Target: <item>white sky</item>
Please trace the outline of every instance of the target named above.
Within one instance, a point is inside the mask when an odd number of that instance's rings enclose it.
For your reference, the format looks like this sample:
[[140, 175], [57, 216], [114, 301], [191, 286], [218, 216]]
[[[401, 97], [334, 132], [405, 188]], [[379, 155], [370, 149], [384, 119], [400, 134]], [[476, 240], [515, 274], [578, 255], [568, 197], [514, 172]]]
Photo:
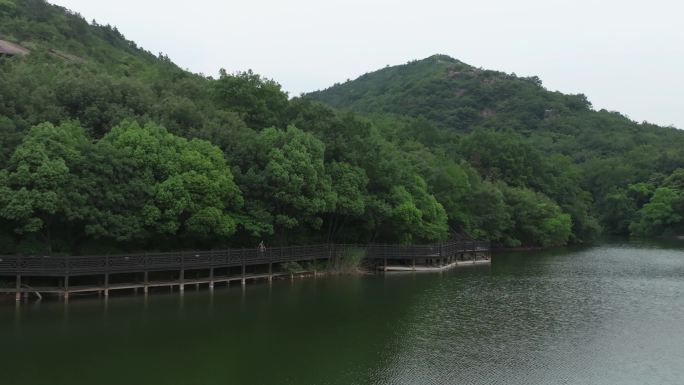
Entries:
[[516, 73], [520, 76], [539, 76], [547, 88], [568, 93], [585, 93], [596, 107], [620, 111], [633, 119], [684, 128], [684, 3], [679, 0], [451, 0], [392, 1], [388, 0], [196, 0], [192, 1], [158, 0], [50, 0], [101, 24], [114, 24], [129, 39], [153, 53], [163, 52], [184, 69], [216, 76], [220, 67], [232, 72], [249, 69], [276, 80], [292, 95], [324, 88], [382, 67], [443, 53], [475, 66]]

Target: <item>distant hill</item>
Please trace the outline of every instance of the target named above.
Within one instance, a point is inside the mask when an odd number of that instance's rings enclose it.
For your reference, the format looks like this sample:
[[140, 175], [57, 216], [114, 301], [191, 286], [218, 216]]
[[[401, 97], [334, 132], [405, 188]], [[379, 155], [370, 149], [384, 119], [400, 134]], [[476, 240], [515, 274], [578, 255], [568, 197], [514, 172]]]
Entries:
[[324, 90], [313, 92], [307, 96], [336, 108], [347, 109], [363, 113], [388, 113], [425, 119], [442, 128], [464, 133], [477, 128], [489, 128], [497, 130], [511, 130], [528, 137], [535, 137], [546, 150], [561, 152], [579, 161], [623, 153], [638, 146], [650, 144], [673, 149], [684, 144], [684, 133], [671, 127], [660, 127], [646, 123], [639, 124], [615, 112], [593, 110], [585, 95], [569, 95], [545, 90], [539, 77], [519, 77], [513, 74], [477, 68], [445, 55], [434, 55], [428, 58], [370, 72], [352, 81], [334, 85]]
[[361, 112], [388, 112], [424, 118], [441, 125], [460, 130], [468, 130], [491, 119], [506, 119], [509, 123], [521, 126], [532, 124], [537, 125], [546, 117], [570, 114], [589, 109], [589, 103], [583, 95], [566, 95], [556, 92], [547, 92], [541, 86], [541, 81], [536, 77], [522, 78], [500, 72], [477, 68], [445, 55], [434, 55], [425, 59], [413, 61], [404, 65], [389, 67], [364, 75], [353, 81], [335, 85], [323, 91], [313, 92], [308, 96], [339, 108], [348, 108]]

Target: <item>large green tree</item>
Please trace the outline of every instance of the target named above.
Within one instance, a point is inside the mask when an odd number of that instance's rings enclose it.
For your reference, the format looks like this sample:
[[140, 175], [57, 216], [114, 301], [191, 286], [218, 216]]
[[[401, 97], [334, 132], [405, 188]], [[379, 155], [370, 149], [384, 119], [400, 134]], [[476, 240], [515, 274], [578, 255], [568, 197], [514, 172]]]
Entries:
[[237, 229], [237, 215], [243, 204], [241, 193], [220, 150], [208, 142], [196, 139], [189, 140], [172, 135], [162, 127], [154, 124], [141, 126], [133, 122], [125, 122], [114, 128], [96, 144], [99, 150], [112, 157], [114, 164], [110, 172], [114, 178], [128, 181], [117, 185], [106, 185], [114, 191], [102, 191], [103, 198], [108, 200], [96, 225], [91, 226], [91, 231], [123, 240], [132, 239], [145, 234], [156, 237], [205, 240], [210, 239], [224, 244]]
[[83, 153], [90, 144], [82, 128], [77, 123], [66, 123], [56, 126], [45, 122], [32, 128], [11, 157], [8, 168], [0, 173], [0, 215], [13, 224], [14, 232], [28, 237], [37, 236], [43, 243], [46, 252], [52, 252], [55, 238], [63, 240], [81, 232], [84, 221], [88, 218], [91, 207], [85, 204], [88, 192], [87, 183], [81, 176], [88, 163]]
[[320, 231], [323, 221], [323, 215], [334, 208], [335, 198], [332, 190], [330, 176], [326, 173], [324, 161], [325, 145], [312, 135], [290, 125], [285, 131], [269, 127], [243, 144], [246, 150], [236, 170], [240, 186], [248, 197], [246, 204], [247, 216], [244, 228], [255, 237], [275, 235], [277, 242], [285, 242], [287, 236], [295, 237], [304, 235], [312, 230]]

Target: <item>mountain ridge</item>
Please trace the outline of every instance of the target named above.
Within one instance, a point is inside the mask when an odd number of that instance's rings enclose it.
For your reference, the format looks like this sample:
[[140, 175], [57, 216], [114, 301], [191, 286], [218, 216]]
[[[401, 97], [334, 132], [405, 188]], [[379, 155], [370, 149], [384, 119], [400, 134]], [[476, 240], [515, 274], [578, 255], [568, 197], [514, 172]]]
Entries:
[[[502, 72], [478, 68], [446, 55], [436, 54], [424, 59], [411, 61], [406, 64], [388, 67], [365, 74], [354, 80], [307, 94], [307, 96], [338, 108], [347, 108], [360, 112], [389, 112], [429, 119], [438, 124], [450, 126], [462, 130], [480, 122], [490, 115], [507, 112], [516, 106], [508, 103], [513, 97], [533, 95], [541, 99], [533, 112], [540, 118], [549, 113], [562, 113], [590, 109], [591, 105], [583, 94], [569, 95], [544, 89], [538, 76], [520, 77]], [[456, 109], [443, 113], [431, 106], [447, 104], [458, 105]]]

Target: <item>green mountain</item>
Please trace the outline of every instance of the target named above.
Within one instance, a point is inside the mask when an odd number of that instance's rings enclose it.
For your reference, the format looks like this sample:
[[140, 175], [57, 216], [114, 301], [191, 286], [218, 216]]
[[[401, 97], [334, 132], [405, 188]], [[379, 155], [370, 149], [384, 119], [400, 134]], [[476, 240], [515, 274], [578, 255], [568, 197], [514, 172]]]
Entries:
[[503, 120], [512, 128], [525, 129], [537, 124], [547, 116], [563, 115], [588, 110], [589, 104], [583, 95], [572, 96], [559, 93], [543, 92], [539, 78], [520, 78], [500, 72], [479, 69], [444, 55], [435, 55], [423, 60], [413, 61], [405, 65], [385, 68], [362, 76], [356, 80], [336, 85], [323, 91], [311, 93], [311, 97], [336, 107], [349, 108], [361, 112], [386, 112], [424, 118], [442, 126], [460, 130], [468, 130], [489, 120]]
[[424, 119], [443, 129], [465, 133], [480, 128], [498, 130], [511, 130], [526, 137], [535, 137], [546, 150], [564, 153], [580, 163], [589, 158], [623, 154], [637, 146], [647, 144], [674, 150], [681, 146], [684, 136], [678, 129], [659, 127], [648, 123], [638, 124], [615, 112], [595, 111], [584, 95], [567, 95], [546, 90], [538, 77], [525, 78], [501, 72], [476, 68], [444, 55], [435, 55], [428, 58], [393, 67], [389, 67], [364, 75], [353, 81], [335, 85], [322, 91], [312, 92], [307, 96], [337, 108], [347, 109], [367, 114], [386, 113]]
[[[538, 77], [523, 78], [500, 72], [476, 68], [444, 55], [435, 55], [428, 58], [368, 73], [354, 80], [312, 93], [307, 96], [336, 108], [364, 113], [379, 123], [387, 114], [424, 122], [422, 127], [407, 134], [394, 132], [393, 136], [402, 140], [413, 138], [432, 148], [441, 147], [466, 159], [486, 179], [501, 180], [514, 185], [526, 185], [542, 191], [562, 203], [564, 199], [543, 185], [549, 175], [515, 167], [515, 149], [509, 155], [502, 155], [499, 141], [513, 140], [548, 161], [566, 163], [582, 189], [591, 194], [591, 214], [599, 219], [607, 232], [621, 234], [650, 235], [681, 231], [682, 205], [676, 202], [647, 220], [639, 212], [654, 194], [677, 169], [682, 167], [684, 159], [684, 132], [675, 128], [635, 122], [616, 112], [594, 110], [584, 95], [567, 95], [546, 90]], [[475, 148], [473, 144], [486, 142], [491, 148]], [[656, 205], [649, 205], [645, 210], [653, 210]], [[644, 221], [653, 225], [643, 227]], [[574, 218], [576, 226], [579, 218]]]
[[680, 131], [630, 121], [616, 113], [592, 110], [584, 97], [546, 92], [537, 80], [476, 69], [442, 55], [382, 70], [307, 97], [289, 98], [275, 82], [248, 71], [214, 78], [182, 70], [163, 55], [152, 55], [124, 37], [116, 28], [86, 21], [77, 14], [39, 0], [0, 0], [0, 253], [89, 253], [186, 248], [327, 242], [432, 242], [445, 239], [453, 232], [465, 233], [506, 246], [549, 246], [592, 240], [604, 229], [609, 232], [653, 236], [677, 232], [681, 227], [684, 155]]

